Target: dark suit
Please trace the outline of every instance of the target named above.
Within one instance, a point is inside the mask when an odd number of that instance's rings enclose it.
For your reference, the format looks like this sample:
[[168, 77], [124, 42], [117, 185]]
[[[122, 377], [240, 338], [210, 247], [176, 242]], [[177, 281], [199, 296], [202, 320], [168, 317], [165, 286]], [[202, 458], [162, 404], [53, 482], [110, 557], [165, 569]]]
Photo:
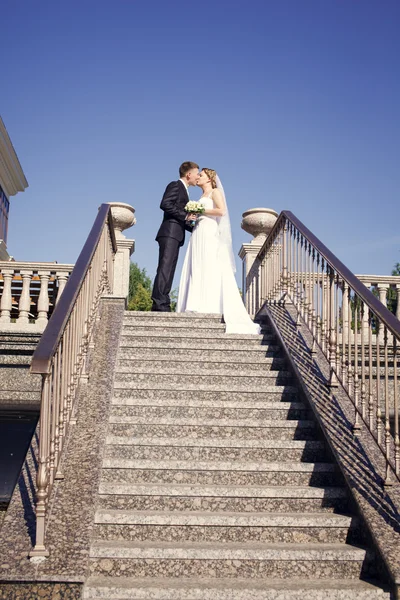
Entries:
[[152, 296], [153, 301], [152, 310], [156, 311], [171, 312], [169, 293], [171, 289], [176, 267], [180, 247], [184, 244], [185, 236], [185, 229], [191, 230], [190, 226], [186, 224], [186, 213], [184, 208], [189, 199], [185, 185], [179, 180], [170, 183], [167, 187], [161, 202], [160, 207], [164, 212], [163, 220], [156, 237], [159, 244], [159, 259], [156, 277], [155, 277]]

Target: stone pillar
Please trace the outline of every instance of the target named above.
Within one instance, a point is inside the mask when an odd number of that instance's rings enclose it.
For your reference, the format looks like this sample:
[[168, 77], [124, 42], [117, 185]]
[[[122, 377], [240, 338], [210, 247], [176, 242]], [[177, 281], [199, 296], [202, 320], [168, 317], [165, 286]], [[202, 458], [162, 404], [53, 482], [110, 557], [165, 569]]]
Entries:
[[111, 202], [113, 220], [114, 224], [116, 241], [118, 250], [115, 256], [114, 269], [113, 296], [123, 297], [127, 299], [129, 290], [130, 257], [134, 251], [135, 241], [131, 239], [127, 239], [122, 231], [136, 224], [135, 209], [128, 204], [123, 203]]
[[[248, 210], [243, 213], [241, 227], [247, 232], [255, 237], [250, 243], [244, 243], [239, 251], [239, 255], [243, 262], [242, 277], [242, 297], [246, 304], [247, 309], [249, 309], [248, 303], [249, 301], [246, 286], [246, 279], [252, 267], [259, 252], [278, 217], [278, 213], [272, 209], [264, 208], [257, 208]], [[267, 277], [266, 270], [263, 277]]]

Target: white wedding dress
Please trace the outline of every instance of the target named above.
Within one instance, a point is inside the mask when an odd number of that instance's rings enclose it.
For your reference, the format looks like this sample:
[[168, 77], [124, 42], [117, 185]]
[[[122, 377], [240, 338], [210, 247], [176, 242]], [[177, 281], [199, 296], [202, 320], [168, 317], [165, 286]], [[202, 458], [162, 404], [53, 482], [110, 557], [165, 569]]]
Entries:
[[[226, 333], [253, 334], [260, 334], [260, 327], [252, 321], [242, 301], [237, 284], [226, 245], [220, 242], [218, 217], [202, 215], [198, 219], [191, 236], [185, 257], [181, 275], [177, 307], [177, 312], [216, 313], [223, 315], [226, 326]], [[213, 200], [208, 196], [203, 196], [200, 200], [207, 209], [214, 208]]]

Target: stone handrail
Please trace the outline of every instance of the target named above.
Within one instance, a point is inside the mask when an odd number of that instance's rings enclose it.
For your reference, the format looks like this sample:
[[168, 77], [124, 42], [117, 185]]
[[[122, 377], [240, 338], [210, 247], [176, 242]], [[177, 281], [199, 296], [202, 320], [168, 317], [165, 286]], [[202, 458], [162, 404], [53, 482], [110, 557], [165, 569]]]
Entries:
[[73, 265], [41, 262], [30, 262], [0, 261], [0, 331], [31, 332], [43, 332], [54, 309], [60, 298], [69, 277], [73, 269]]

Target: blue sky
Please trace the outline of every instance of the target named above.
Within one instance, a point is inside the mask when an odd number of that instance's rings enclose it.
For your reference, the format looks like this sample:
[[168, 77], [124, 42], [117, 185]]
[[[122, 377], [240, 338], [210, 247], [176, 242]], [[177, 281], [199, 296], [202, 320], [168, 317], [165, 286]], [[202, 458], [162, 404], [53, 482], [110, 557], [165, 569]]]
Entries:
[[158, 206], [167, 182], [177, 178], [177, 166], [186, 159], [217, 170], [224, 184], [231, 215], [235, 252], [251, 237], [240, 228], [242, 211], [259, 206], [291, 211], [355, 273], [388, 274], [400, 257], [399, 151], [400, 147], [400, 3], [396, 0], [270, 0], [181, 2], [177, 0], [58, 0], [3, 0], [1, 11], [1, 113], [31, 187], [11, 200], [8, 248], [18, 260], [75, 262], [101, 202], [126, 201], [136, 208], [137, 225], [127, 233], [137, 241], [133, 258], [154, 277], [159, 249], [154, 239], [162, 216]]

